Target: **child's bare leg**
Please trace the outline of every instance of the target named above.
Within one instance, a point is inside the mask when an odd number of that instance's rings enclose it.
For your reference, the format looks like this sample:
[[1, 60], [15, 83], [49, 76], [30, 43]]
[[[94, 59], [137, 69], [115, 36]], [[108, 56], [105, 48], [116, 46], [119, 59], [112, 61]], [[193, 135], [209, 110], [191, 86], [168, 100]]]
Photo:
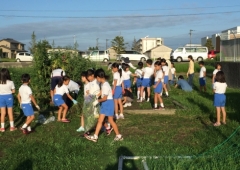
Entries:
[[139, 87], [138, 86], [137, 93], [137, 98], [140, 99], [141, 88]]
[[150, 87], [147, 87], [148, 98], [150, 99]]
[[66, 119], [66, 115], [68, 110], [68, 106], [64, 103], [63, 105], [62, 103], [63, 111], [63, 115], [62, 120], [65, 120]]
[[144, 88], [145, 87], [141, 86], [140, 95], [140, 99], [141, 101], [144, 96], [143, 95]]
[[223, 116], [222, 121], [225, 125], [226, 123], [226, 114], [225, 107], [221, 107], [222, 114]]
[[115, 115], [118, 115], [118, 99], [114, 99], [114, 103], [115, 107], [114, 106], [115, 111]]
[[112, 127], [116, 135], [119, 135], [119, 131], [117, 126], [115, 122], [114, 121], [112, 116], [108, 116], [108, 121]]
[[162, 98], [160, 94], [157, 94], [158, 99], [160, 102], [160, 104], [164, 102], [163, 101]]
[[1, 107], [1, 123], [4, 123], [5, 122], [6, 108], [5, 107]]
[[34, 119], [34, 115], [30, 115], [32, 116], [28, 116], [27, 119], [26, 123], [25, 124], [29, 126], [30, 124]]
[[154, 108], [157, 108], [157, 93], [155, 93], [154, 96]]
[[215, 123], [220, 124], [220, 107], [216, 107], [217, 117], [217, 122]]
[[12, 107], [10, 108], [8, 108], [8, 113], [10, 123], [12, 121], [14, 121], [13, 116], [13, 111]]
[[59, 106], [58, 115], [58, 121], [61, 121], [61, 116], [63, 108], [62, 106]]
[[102, 122], [104, 121], [105, 115], [104, 114], [100, 114], [99, 119], [98, 117], [98, 122], [96, 127], [95, 134], [95, 135], [99, 136], [98, 135], [102, 127]]
[[81, 119], [81, 126], [84, 127], [84, 118], [82, 114]]
[[122, 99], [118, 99], [117, 101], [119, 105], [120, 113], [123, 113], [123, 106]]

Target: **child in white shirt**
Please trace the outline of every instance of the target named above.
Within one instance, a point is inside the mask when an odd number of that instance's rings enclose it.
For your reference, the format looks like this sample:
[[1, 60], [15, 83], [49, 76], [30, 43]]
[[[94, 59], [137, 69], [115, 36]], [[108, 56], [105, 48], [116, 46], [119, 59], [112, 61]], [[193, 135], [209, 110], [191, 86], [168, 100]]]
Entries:
[[199, 78], [200, 90], [201, 92], [203, 88], [206, 93], [206, 69], [204, 65], [204, 63], [205, 62], [201, 61], [200, 60], [199, 65], [201, 69], [200, 68]]
[[[155, 78], [154, 82], [155, 82], [153, 87], [154, 89], [154, 108], [155, 110], [160, 109], [164, 109], [163, 101], [161, 95], [160, 95], [162, 91], [162, 84], [163, 74], [161, 66], [161, 61], [156, 61], [155, 64], [154, 76]], [[160, 106], [158, 109], [158, 100], [160, 102]]]
[[169, 75], [168, 77], [169, 73], [169, 68], [165, 59], [162, 59], [161, 62], [163, 72], [164, 76], [164, 79], [163, 88], [165, 91], [166, 96], [168, 97], [169, 96], [167, 86], [169, 79]]

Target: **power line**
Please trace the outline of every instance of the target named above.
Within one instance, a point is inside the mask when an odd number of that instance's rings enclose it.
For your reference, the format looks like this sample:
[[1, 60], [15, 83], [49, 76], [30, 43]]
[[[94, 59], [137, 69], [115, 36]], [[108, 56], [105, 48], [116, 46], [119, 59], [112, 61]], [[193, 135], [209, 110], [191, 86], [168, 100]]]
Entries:
[[180, 10], [185, 9], [183, 10], [190, 9], [210, 9], [223, 8], [227, 8], [236, 7], [240, 6], [240, 5], [231, 5], [227, 6], [211, 6], [205, 7], [207, 6], [197, 7], [193, 7], [175, 8], [156, 8], [150, 9], [152, 8], [146, 9], [122, 9], [116, 9], [108, 10], [110, 9], [96, 10], [97, 9], [91, 10], [56, 10], [52, 9], [44, 10], [41, 9], [37, 10], [32, 10], [26, 9], [28, 10], [14, 9], [1, 9], [0, 11], [3, 12], [10, 12], [14, 11], [19, 12], [97, 12], [95, 11], [100, 12], [123, 11], [150, 11], [163, 10], [167, 11], [168, 10]]
[[123, 16], [88, 16], [84, 17], [80, 16], [43, 16], [25, 15], [0, 15], [0, 17], [8, 17], [25, 18], [50, 18], [67, 19], [101, 19], [122, 18], [126, 19], [127, 18], [151, 18], [164, 17], [168, 17], [185, 16], [192, 16], [207, 15], [224, 14], [235, 13], [239, 13], [240, 11], [227, 11], [223, 12], [216, 12], [202, 13], [198, 13], [180, 14], [175, 14], [157, 15], [141, 15]]

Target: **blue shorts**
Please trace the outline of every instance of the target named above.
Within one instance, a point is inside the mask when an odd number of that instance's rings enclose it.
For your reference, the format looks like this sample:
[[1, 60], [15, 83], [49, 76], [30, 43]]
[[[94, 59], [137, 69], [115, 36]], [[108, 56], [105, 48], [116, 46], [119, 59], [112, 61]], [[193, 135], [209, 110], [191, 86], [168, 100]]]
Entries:
[[11, 108], [13, 107], [13, 95], [11, 94], [8, 94], [4, 95], [0, 95], [0, 108], [4, 107]]
[[21, 107], [25, 116], [30, 116], [34, 115], [34, 111], [32, 106], [31, 103], [26, 103], [28, 104], [21, 104]]
[[215, 93], [214, 96], [214, 106], [217, 107], [225, 107], [226, 102], [226, 98], [225, 94], [221, 94]]
[[137, 78], [137, 80], [136, 84], [137, 88], [141, 87], [142, 85], [142, 83], [143, 79], [141, 78]]
[[145, 87], [150, 87], [151, 85], [151, 79], [149, 78], [144, 78], [142, 81], [142, 86]]
[[63, 99], [63, 96], [58, 94], [55, 94], [53, 97], [53, 101], [55, 106], [60, 106], [65, 103]]
[[[154, 90], [154, 93], [156, 93], [160, 94], [162, 91], [162, 82], [160, 82]], [[157, 83], [156, 81], [155, 84]]]
[[121, 99], [122, 97], [122, 87], [120, 86], [116, 86], [113, 96], [113, 99]]
[[113, 116], [114, 114], [114, 101], [111, 99], [109, 99], [101, 103], [100, 112], [100, 114], [104, 114], [106, 116]]
[[124, 87], [125, 89], [130, 88], [131, 88], [131, 82], [129, 78], [128, 80], [124, 80]]
[[201, 78], [199, 78], [199, 82], [200, 86], [205, 86], [206, 84], [206, 82], [203, 77]]
[[169, 77], [168, 76], [164, 76], [164, 84], [167, 84], [169, 80]]

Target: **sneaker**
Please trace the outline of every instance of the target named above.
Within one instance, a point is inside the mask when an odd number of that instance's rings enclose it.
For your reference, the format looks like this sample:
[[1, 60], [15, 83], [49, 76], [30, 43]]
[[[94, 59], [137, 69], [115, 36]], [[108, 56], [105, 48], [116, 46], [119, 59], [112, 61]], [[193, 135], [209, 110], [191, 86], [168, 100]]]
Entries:
[[123, 139], [122, 134], [119, 138], [117, 135], [114, 139], [114, 141], [122, 141]]
[[82, 126], [75, 131], [79, 132], [84, 132], [85, 130]]
[[115, 118], [116, 120], [119, 119], [119, 115], [117, 114], [115, 114]]
[[111, 129], [106, 129], [106, 134], [109, 135], [110, 135], [113, 129], [114, 128], [109, 128]]
[[129, 101], [128, 106], [132, 106], [132, 105]]
[[123, 106], [124, 108], [128, 106], [128, 103], [125, 103]]
[[10, 127], [10, 131], [14, 131], [18, 129], [15, 127]]
[[146, 102], [149, 102], [150, 100], [150, 98], [148, 98]]
[[85, 138], [91, 141], [96, 142], [97, 142], [98, 138], [97, 139], [94, 135], [88, 136], [90, 135], [86, 135]]
[[124, 115], [122, 114], [120, 114], [119, 117], [119, 119], [124, 119]]
[[1, 133], [2, 132], [5, 132], [5, 128], [0, 128]]
[[29, 134], [29, 130], [28, 132], [27, 128], [21, 128], [21, 129], [24, 135], [25, 134]]

